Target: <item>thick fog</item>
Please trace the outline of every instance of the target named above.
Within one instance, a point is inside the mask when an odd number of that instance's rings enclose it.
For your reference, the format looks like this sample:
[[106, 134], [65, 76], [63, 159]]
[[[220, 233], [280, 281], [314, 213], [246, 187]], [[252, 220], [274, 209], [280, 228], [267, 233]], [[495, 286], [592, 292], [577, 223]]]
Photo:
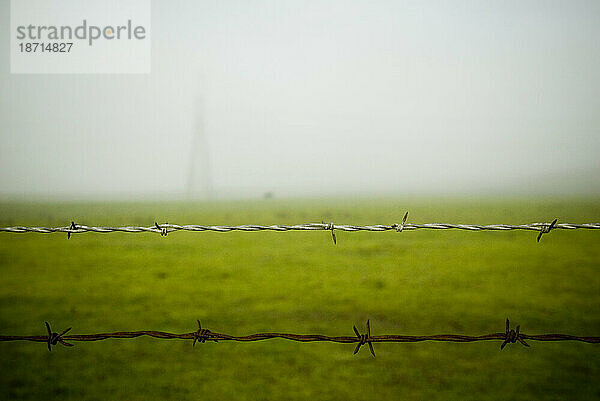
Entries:
[[201, 197], [260, 197], [269, 192], [276, 196], [443, 194], [600, 194], [600, 2], [560, 1], [202, 1], [152, 1], [152, 62], [150, 74], [92, 75], [11, 74], [9, 55], [10, 1], [0, 0], [0, 193], [11, 196], [106, 197], [186, 196]]

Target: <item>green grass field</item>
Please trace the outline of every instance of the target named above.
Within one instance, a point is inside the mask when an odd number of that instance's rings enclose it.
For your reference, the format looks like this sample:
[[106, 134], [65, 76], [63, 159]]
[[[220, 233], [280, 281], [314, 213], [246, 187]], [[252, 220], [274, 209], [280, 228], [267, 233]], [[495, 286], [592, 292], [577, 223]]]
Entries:
[[[353, 335], [352, 324], [363, 330], [365, 321], [370, 318], [373, 334], [481, 334], [503, 331], [506, 317], [528, 334], [551, 332], [600, 336], [600, 231], [553, 231], [536, 244], [536, 232], [476, 232], [427, 230], [399, 233], [337, 232], [338, 246], [333, 245], [330, 232], [173, 233], [164, 238], [156, 234], [78, 234], [67, 240], [66, 234], [0, 234], [0, 334], [44, 335], [46, 319], [58, 330], [71, 326], [74, 334], [127, 330], [195, 331], [197, 318], [212, 331], [241, 335], [267, 331]], [[49, 353], [44, 343], [0, 342], [0, 398], [59, 400], [259, 400], [263, 399], [376, 400], [598, 399], [600, 395], [600, 346], [575, 342], [511, 344], [501, 352], [497, 341], [466, 344], [443, 343], [375, 344], [376, 359], [365, 348], [353, 356], [354, 345], [323, 343], [299, 343], [282, 340], [247, 343], [219, 342], [192, 346], [191, 341], [142, 339], [76, 343], [74, 348], [56, 347]], [[496, 223], [527, 223], [557, 219], [561, 222], [595, 222], [600, 220], [600, 199], [512, 200], [413, 199], [217, 202], [107, 203], [1, 203], [0, 225], [67, 225], [72, 221], [92, 225], [152, 225], [154, 221], [181, 224], [279, 224], [330, 221], [340, 224], [389, 224], [400, 221], [406, 209], [410, 211], [409, 222]]]

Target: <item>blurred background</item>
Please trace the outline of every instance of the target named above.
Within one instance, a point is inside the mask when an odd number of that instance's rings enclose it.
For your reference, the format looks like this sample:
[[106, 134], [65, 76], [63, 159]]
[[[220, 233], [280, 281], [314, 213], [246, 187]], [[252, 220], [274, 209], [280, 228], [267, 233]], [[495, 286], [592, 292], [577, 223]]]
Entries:
[[[597, 222], [600, 215], [600, 3], [596, 1], [152, 1], [152, 73], [139, 75], [11, 75], [9, 57], [0, 57], [0, 226], [132, 225], [175, 224], [292, 224], [324, 221], [339, 224], [395, 224], [408, 209], [411, 223], [464, 223]], [[335, 246], [329, 232], [303, 232], [127, 234], [18, 234], [0, 233], [0, 334], [5, 335], [44, 335], [46, 320], [57, 330], [73, 326], [72, 334], [130, 330], [195, 331], [197, 318], [211, 331], [239, 335], [269, 331], [349, 336], [369, 318], [373, 335], [479, 334], [503, 332], [506, 317], [528, 334], [559, 333], [600, 336], [600, 238], [594, 230], [554, 230], [536, 244], [534, 232], [435, 231], [338, 233]], [[354, 356], [352, 345], [282, 341], [207, 344], [142, 338], [77, 344], [48, 351], [42, 343], [0, 342], [0, 399], [95, 400], [235, 399], [239, 400], [288, 399], [588, 400], [600, 398], [600, 350], [594, 345], [574, 342], [511, 344], [500, 353], [500, 342], [462, 343], [377, 344], [375, 359], [364, 349]], [[0, 54], [8, 55], [10, 18], [9, 0], [0, 0]]]
[[[598, 102], [600, 87], [600, 5], [597, 1], [488, 1], [484, 2], [446, 1], [181, 1], [176, 3], [152, 1], [152, 74], [133, 75], [11, 75], [7, 58], [0, 64], [0, 182], [3, 195], [69, 197], [103, 196], [135, 199], [148, 196], [255, 197], [271, 192], [277, 196], [381, 194], [543, 194], [599, 193], [600, 164], [597, 156], [600, 149]], [[9, 0], [0, 1], [3, 30], [0, 37], [0, 53], [8, 54]]]

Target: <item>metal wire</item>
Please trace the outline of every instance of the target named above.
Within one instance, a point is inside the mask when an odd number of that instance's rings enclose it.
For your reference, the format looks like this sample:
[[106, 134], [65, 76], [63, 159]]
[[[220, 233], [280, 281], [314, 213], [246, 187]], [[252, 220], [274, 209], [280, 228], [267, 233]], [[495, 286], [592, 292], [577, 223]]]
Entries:
[[520, 326], [516, 326], [516, 329], [510, 329], [510, 324], [507, 318], [505, 332], [500, 332], [476, 336], [449, 334], [420, 336], [402, 335], [385, 335], [371, 336], [370, 321], [366, 323], [367, 331], [362, 335], [354, 325], [355, 336], [330, 336], [318, 334], [260, 333], [243, 336], [237, 336], [215, 332], [202, 328], [198, 320], [198, 331], [180, 334], [158, 331], [124, 331], [108, 333], [69, 335], [65, 334], [72, 328], [66, 329], [59, 334], [51, 330], [50, 326], [46, 321], [47, 335], [43, 336], [0, 336], [0, 341], [22, 341], [43, 342], [47, 344], [49, 350], [58, 343], [67, 346], [73, 346], [67, 341], [97, 341], [115, 338], [120, 339], [130, 339], [145, 336], [161, 339], [178, 339], [193, 340], [193, 346], [198, 342], [203, 343], [207, 341], [217, 342], [222, 341], [252, 342], [273, 339], [284, 339], [299, 342], [328, 342], [349, 344], [356, 342], [355, 355], [362, 345], [368, 344], [371, 353], [376, 356], [372, 344], [388, 342], [399, 343], [410, 343], [428, 341], [468, 343], [473, 342], [495, 340], [502, 341], [501, 350], [508, 344], [519, 342], [525, 346], [529, 347], [525, 340], [542, 341], [575, 341], [595, 344], [600, 343], [600, 337], [578, 336], [563, 334], [550, 334], [528, 335], [520, 332]]
[[291, 231], [307, 231], [324, 230], [331, 231], [334, 242], [336, 244], [335, 230], [351, 232], [360, 231], [383, 232], [393, 230], [398, 232], [422, 229], [442, 230], [453, 229], [472, 231], [501, 231], [520, 230], [539, 231], [538, 242], [542, 235], [556, 229], [570, 230], [579, 229], [600, 229], [600, 223], [556, 223], [556, 219], [550, 223], [535, 223], [514, 225], [508, 224], [494, 224], [488, 225], [468, 224], [432, 223], [418, 224], [406, 223], [407, 213], [401, 223], [386, 225], [352, 225], [344, 224], [338, 225], [331, 223], [311, 223], [292, 225], [239, 225], [235, 226], [219, 225], [199, 225], [155, 224], [151, 226], [125, 226], [121, 227], [105, 226], [88, 226], [72, 222], [70, 226], [58, 227], [30, 227], [22, 226], [0, 227], [0, 232], [19, 233], [67, 233], [68, 237], [74, 234], [90, 232], [103, 233], [121, 232], [130, 233], [140, 233], [145, 232], [158, 233], [163, 236], [176, 231], [183, 231], [202, 232], [207, 231], [222, 232], [241, 231], [245, 232], [254, 231], [274, 231], [278, 232]]

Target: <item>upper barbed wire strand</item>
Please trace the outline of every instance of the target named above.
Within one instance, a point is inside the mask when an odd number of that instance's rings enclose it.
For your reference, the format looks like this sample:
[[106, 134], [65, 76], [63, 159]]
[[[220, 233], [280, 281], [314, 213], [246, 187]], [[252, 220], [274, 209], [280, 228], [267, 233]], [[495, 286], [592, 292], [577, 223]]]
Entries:
[[[397, 229], [397, 225], [358, 225], [322, 223], [304, 223], [306, 224], [288, 225], [238, 225], [234, 226], [222, 225], [191, 225], [161, 224], [150, 226], [124, 226], [120, 227], [108, 226], [90, 226], [78, 224], [73, 229], [73, 225], [61, 227], [34, 227], [20, 226], [0, 227], [0, 232], [19, 233], [83, 233], [87, 232], [106, 233], [118, 232], [131, 233], [140, 233], [145, 232], [164, 233], [165, 228], [168, 232], [183, 231], [201, 232], [206, 231], [220, 232], [243, 231], [312, 231], [317, 230], [360, 231], [383, 232]], [[449, 229], [454, 229], [470, 231], [501, 231], [520, 230], [543, 231], [548, 227], [550, 223], [535, 223], [514, 225], [508, 224], [492, 224], [488, 225], [472, 224], [430, 223], [421, 224], [405, 223], [401, 231], [424, 229], [440, 230]], [[581, 229], [600, 229], [600, 223], [556, 223], [551, 230], [562, 229], [568, 230]]]
[[581, 224], [567, 223], [557, 224], [557, 218], [550, 223], [536, 223], [516, 225], [502, 224], [483, 225], [465, 224], [434, 223], [418, 224], [406, 223], [409, 214], [407, 211], [400, 224], [384, 225], [366, 225], [362, 226], [345, 224], [337, 225], [331, 222], [309, 223], [294, 225], [239, 225], [235, 226], [213, 225], [178, 225], [166, 223], [161, 225], [155, 222], [154, 226], [97, 227], [93, 226], [79, 225], [72, 221], [69, 227], [28, 227], [22, 226], [0, 227], [0, 232], [24, 233], [28, 232], [45, 233], [66, 232], [68, 240], [73, 233], [96, 232], [102, 233], [119, 232], [133, 233], [146, 232], [160, 233], [161, 236], [167, 236], [169, 232], [182, 231], [212, 231], [219, 232], [242, 231], [295, 231], [326, 230], [331, 232], [334, 245], [337, 244], [335, 230], [346, 231], [366, 231], [379, 232], [393, 230], [400, 232], [408, 230], [425, 229], [439, 230], [448, 229], [454, 229], [472, 231], [488, 231], [529, 230], [538, 231], [537, 242], [539, 242], [543, 234], [549, 233], [554, 229], [600, 229], [600, 223], [585, 223]]

